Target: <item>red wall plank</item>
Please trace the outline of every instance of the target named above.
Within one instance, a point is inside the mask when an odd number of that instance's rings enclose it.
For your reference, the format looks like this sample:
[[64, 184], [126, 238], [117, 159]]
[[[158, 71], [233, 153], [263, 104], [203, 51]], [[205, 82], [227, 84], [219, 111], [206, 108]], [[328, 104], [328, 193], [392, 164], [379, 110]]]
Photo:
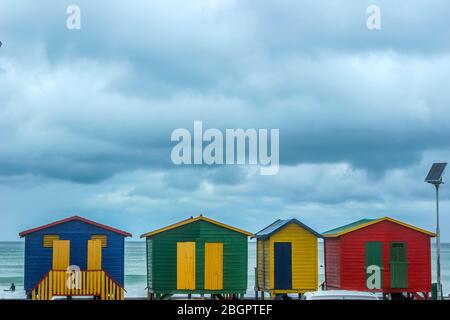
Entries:
[[337, 277], [334, 274], [336, 269], [340, 268], [340, 284], [339, 288], [349, 290], [367, 290], [366, 285], [365, 262], [365, 243], [368, 241], [381, 241], [383, 244], [383, 291], [387, 292], [392, 291], [400, 291], [396, 289], [390, 289], [390, 266], [389, 262], [390, 248], [390, 242], [394, 241], [405, 242], [407, 247], [407, 259], [409, 263], [408, 274], [408, 291], [413, 292], [427, 292], [431, 291], [431, 261], [430, 236], [389, 221], [383, 221], [376, 224], [351, 232], [340, 237], [340, 244], [339, 248], [340, 256], [340, 262], [334, 256], [332, 248], [336, 239], [329, 239], [325, 240], [325, 246], [327, 246], [327, 264], [324, 270], [330, 272], [331, 281]]
[[325, 250], [326, 254], [325, 259], [325, 264], [326, 288], [329, 289], [340, 288], [340, 258], [339, 239], [331, 239], [325, 241]]

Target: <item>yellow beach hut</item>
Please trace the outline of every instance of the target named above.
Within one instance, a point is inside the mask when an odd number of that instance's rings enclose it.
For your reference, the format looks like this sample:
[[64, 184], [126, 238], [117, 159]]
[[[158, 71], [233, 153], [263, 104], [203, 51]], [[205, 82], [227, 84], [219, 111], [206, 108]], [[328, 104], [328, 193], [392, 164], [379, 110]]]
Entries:
[[255, 236], [257, 240], [257, 260], [255, 286], [256, 296], [260, 291], [263, 298], [265, 292], [269, 293], [273, 299], [278, 295], [295, 294], [299, 294], [299, 298], [304, 292], [317, 290], [318, 286], [318, 239], [322, 237], [321, 235], [295, 218], [294, 219], [278, 220], [257, 233]]

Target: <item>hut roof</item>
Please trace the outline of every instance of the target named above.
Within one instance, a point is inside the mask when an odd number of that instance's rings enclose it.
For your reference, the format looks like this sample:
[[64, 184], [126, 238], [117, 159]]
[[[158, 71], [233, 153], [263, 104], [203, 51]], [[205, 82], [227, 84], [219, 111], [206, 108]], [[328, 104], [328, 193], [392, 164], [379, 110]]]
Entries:
[[260, 231], [256, 233], [255, 237], [265, 239], [269, 237], [273, 234], [279, 231], [279, 230], [292, 223], [296, 224], [302, 228], [306, 229], [308, 231], [316, 236], [316, 237], [320, 238], [323, 236], [298, 220], [296, 219], [287, 219], [283, 220], [279, 219], [273, 223]]
[[386, 217], [376, 219], [362, 219], [352, 223], [330, 230], [323, 233], [323, 237], [338, 237], [345, 234], [367, 227], [383, 221], [389, 221], [394, 223], [425, 234], [434, 237], [435, 233], [422, 229], [392, 218]]
[[129, 237], [133, 236], [130, 233], [108, 226], [87, 219], [79, 216], [74, 216], [60, 220], [38, 227], [26, 230], [19, 233], [19, 237], [23, 237], [35, 232], [55, 226], [68, 222], [73, 221], [80, 221], [100, 228], [119, 234], [124, 236], [125, 237]]
[[141, 235], [141, 238], [154, 236], [154, 235], [167, 231], [198, 221], [205, 221], [219, 226], [236, 232], [241, 233], [248, 236], [254, 236], [252, 233], [233, 227], [206, 217], [205, 217], [201, 215], [197, 217], [191, 217], [187, 219], [171, 225], [152, 231], [145, 234]]

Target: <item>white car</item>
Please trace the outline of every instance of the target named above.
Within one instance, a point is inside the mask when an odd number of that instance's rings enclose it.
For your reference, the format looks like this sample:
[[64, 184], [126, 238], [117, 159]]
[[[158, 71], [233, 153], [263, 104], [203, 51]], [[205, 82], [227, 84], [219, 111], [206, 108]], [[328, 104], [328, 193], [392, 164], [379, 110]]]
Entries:
[[323, 291], [307, 292], [302, 296], [302, 300], [380, 300], [374, 293], [368, 292], [355, 291], [339, 290], [325, 290]]
[[93, 296], [71, 296], [70, 298], [66, 296], [54, 296], [50, 299], [53, 300], [94, 300], [95, 297]]

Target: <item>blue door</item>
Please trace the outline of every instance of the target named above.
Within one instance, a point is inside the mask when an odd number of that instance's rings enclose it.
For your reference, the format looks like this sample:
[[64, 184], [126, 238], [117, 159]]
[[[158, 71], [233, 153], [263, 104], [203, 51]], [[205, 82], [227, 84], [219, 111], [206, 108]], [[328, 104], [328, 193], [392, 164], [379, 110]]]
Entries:
[[275, 289], [292, 289], [292, 248], [291, 243], [285, 242], [274, 242], [274, 283]]

